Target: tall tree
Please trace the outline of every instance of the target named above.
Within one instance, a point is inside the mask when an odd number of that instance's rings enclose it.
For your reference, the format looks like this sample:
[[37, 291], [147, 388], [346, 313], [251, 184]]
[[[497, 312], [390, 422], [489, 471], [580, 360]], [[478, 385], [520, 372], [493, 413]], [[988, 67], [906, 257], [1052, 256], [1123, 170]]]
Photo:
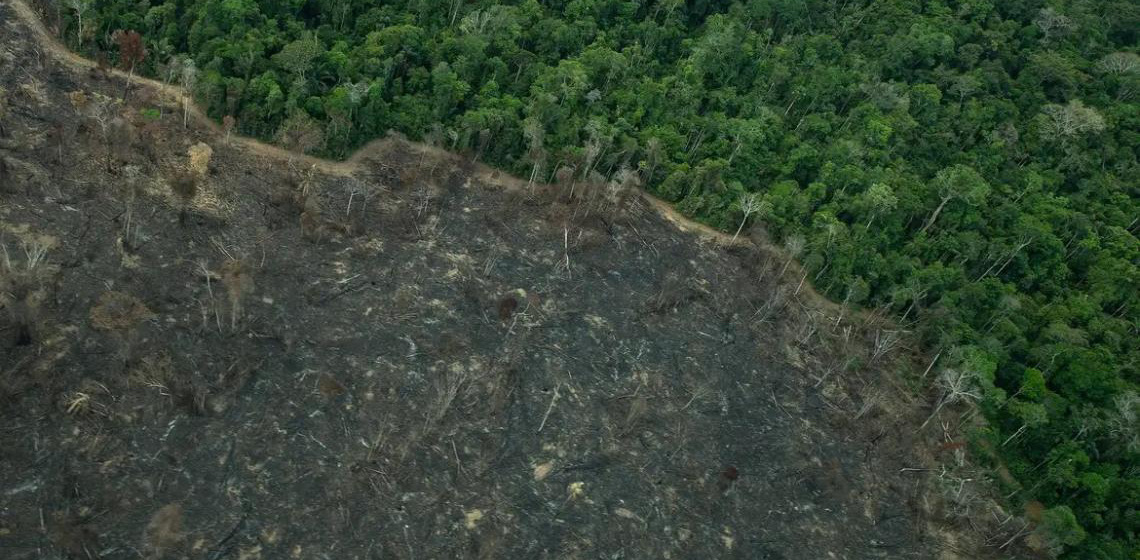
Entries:
[[116, 30], [112, 35], [113, 41], [118, 45], [120, 56], [120, 67], [128, 71], [126, 83], [123, 95], [123, 101], [125, 102], [136, 67], [144, 61], [147, 55], [141, 35], [133, 30]]
[[948, 203], [954, 200], [961, 200], [975, 206], [984, 202], [990, 191], [990, 186], [973, 168], [963, 165], [954, 165], [939, 172], [934, 181], [936, 191], [941, 198], [937, 206], [918, 233], [925, 233], [936, 221]]

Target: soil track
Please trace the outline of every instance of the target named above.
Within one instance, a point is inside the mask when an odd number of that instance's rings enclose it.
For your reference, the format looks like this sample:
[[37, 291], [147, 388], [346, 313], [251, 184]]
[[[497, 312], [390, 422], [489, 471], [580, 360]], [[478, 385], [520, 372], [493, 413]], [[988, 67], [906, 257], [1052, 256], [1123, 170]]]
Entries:
[[[230, 134], [229, 142], [253, 156], [312, 167], [330, 175], [350, 176], [359, 172], [363, 162], [386, 152], [392, 140], [377, 139], [360, 148], [343, 161], [334, 161], [295, 152], [248, 137]], [[22, 0], [7, 0], [15, 13], [32, 32], [36, 42], [60, 62], [76, 70], [89, 70], [96, 67], [95, 62], [84, 58], [71, 51], [47, 31], [38, 15]], [[751, 244], [755, 241], [747, 238], [737, 238], [686, 217], [666, 202], [643, 190], [637, 192], [653, 208], [684, 231], [692, 232], [722, 244]], [[158, 100], [170, 107], [180, 107], [183, 102], [188, 103], [191, 116], [197, 126], [210, 131], [218, 138], [224, 134], [220, 124], [209, 118], [195, 102], [186, 100], [181, 89], [149, 78], [134, 76], [131, 82], [155, 92]], [[469, 164], [472, 173], [483, 184], [514, 188], [525, 188], [526, 181], [481, 164]], [[425, 153], [439, 161], [455, 161], [457, 156], [444, 150], [423, 144], [401, 140], [421, 158]], [[817, 293], [809, 280], [800, 284], [801, 297], [812, 299], [813, 305], [829, 308], [833, 314], [839, 313], [839, 306]], [[127, 73], [117, 69], [109, 69], [110, 73], [125, 81], [128, 77]], [[807, 278], [798, 263], [793, 263], [793, 275], [799, 274]], [[777, 247], [765, 246], [763, 250], [776, 253], [781, 252]]]

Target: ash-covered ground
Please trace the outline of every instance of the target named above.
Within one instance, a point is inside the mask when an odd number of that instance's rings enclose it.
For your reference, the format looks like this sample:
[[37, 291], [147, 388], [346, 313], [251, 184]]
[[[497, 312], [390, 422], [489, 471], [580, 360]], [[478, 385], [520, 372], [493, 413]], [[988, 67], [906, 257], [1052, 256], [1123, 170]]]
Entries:
[[230, 141], [194, 117], [184, 129], [182, 112], [139, 85], [122, 105], [123, 80], [66, 65], [44, 51], [8, 5], [0, 5], [0, 383], [0, 552], [4, 558], [329, 558], [725, 558], [782, 559], [940, 558], [944, 540], [931, 526], [931, 487], [915, 429], [926, 416], [891, 379], [911, 365], [895, 347], [883, 349], [884, 328], [817, 300], [787, 256], [678, 229], [627, 186], [578, 183], [528, 187], [469, 162], [396, 139], [372, 147], [351, 165], [317, 165]]

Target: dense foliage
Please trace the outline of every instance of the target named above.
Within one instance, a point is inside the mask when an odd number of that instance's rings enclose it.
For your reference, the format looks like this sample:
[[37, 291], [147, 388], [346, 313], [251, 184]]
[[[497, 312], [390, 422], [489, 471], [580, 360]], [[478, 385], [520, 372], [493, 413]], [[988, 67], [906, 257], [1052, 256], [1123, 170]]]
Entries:
[[914, 320], [942, 366], [961, 373], [958, 398], [977, 401], [990, 420], [977, 448], [1007, 468], [1012, 502], [1042, 501], [1053, 547], [1069, 558], [1136, 558], [1140, 525], [1140, 376], [1140, 189], [1136, 150], [1140, 143], [1140, 4], [1130, 0], [662, 0], [505, 0], [392, 0], [384, 3], [360, 0], [53, 0], [61, 35], [78, 49], [118, 56], [110, 36], [116, 28], [141, 31], [150, 53], [138, 70], [188, 87], [216, 118], [233, 115], [239, 131], [337, 157], [391, 129], [455, 149], [527, 176], [551, 177], [565, 165], [582, 177], [611, 176], [624, 166], [639, 169], [645, 185], [690, 216], [732, 231], [747, 211], [800, 256], [818, 286], [839, 301], [894, 310], [903, 322]]

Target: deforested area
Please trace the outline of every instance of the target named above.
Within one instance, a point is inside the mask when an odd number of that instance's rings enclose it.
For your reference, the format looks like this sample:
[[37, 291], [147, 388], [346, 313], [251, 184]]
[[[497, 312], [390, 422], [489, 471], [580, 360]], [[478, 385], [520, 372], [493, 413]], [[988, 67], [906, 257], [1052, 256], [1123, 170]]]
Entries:
[[[830, 303], [814, 291], [811, 238], [769, 235], [770, 199], [742, 195], [725, 234], [689, 221], [642, 190], [654, 172], [630, 158], [596, 174], [566, 165], [524, 168], [521, 178], [483, 165], [494, 143], [476, 133], [460, 155], [389, 132], [341, 163], [304, 155], [313, 129], [299, 126], [276, 148], [242, 136], [233, 116], [210, 122], [178, 77], [151, 81], [139, 70], [157, 54], [136, 33], [95, 27], [91, 3], [73, 2], [81, 42], [111, 41], [116, 59], [88, 61], [68, 52], [42, 28], [25, 3], [0, 3], [0, 533], [0, 557], [101, 559], [444, 558], [1028, 558], [1069, 553], [1091, 540], [1071, 508], [1033, 499], [1030, 491], [1010, 500], [1026, 466], [994, 461], [1058, 404], [1040, 371], [1004, 404], [1027, 423], [995, 441], [982, 403], [994, 403], [993, 357], [974, 345], [929, 352], [907, 312], [855, 307], [867, 294], [857, 283]], [[1068, 501], [1126, 497], [1128, 470], [1091, 475], [1079, 449], [1061, 448], [1041, 484], [1069, 475]], [[1120, 391], [1120, 423], [1088, 426], [1127, 438], [1132, 402]], [[946, 173], [947, 191], [976, 184], [965, 169]], [[954, 213], [954, 199], [940, 205], [923, 229]], [[1105, 515], [1102, 526], [1125, 527], [1128, 520]], [[1116, 501], [1097, 511], [1125, 511], [1128, 503]]]
[[[1140, 2], [1126, 0], [293, 0], [19, 0], [37, 13], [51, 37], [78, 54], [119, 71], [124, 82], [143, 76], [165, 84], [172, 95], [196, 102], [223, 135], [252, 138], [300, 153], [341, 159], [392, 131], [534, 182], [622, 183], [634, 170], [638, 184], [684, 216], [725, 232], [750, 236], [758, 226], [805, 267], [805, 282], [835, 302], [888, 315], [917, 339], [911, 346], [935, 362], [917, 387], [942, 417], [948, 394], [957, 405], [976, 408], [967, 455], [988, 468], [1006, 508], [1052, 536], [1035, 544], [1044, 554], [1070, 560], [1136, 558], [1140, 485], [1140, 188], [1137, 152], [1140, 106]], [[172, 108], [188, 120], [192, 104]]]

